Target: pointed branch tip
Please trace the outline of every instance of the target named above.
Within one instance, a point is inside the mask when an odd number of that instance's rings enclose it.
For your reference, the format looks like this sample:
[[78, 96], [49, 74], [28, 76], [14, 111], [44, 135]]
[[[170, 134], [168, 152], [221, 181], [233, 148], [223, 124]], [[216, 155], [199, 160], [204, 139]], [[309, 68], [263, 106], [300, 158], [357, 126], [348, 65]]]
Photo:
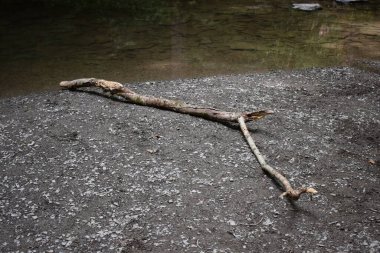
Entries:
[[274, 113], [274, 111], [270, 110], [264, 110], [255, 112], [247, 113], [244, 117], [246, 121], [254, 120], [258, 120], [264, 118], [266, 116]]
[[283, 192], [280, 196], [280, 198], [282, 198], [286, 197], [291, 200], [298, 200], [302, 194], [307, 193], [311, 195], [312, 196], [318, 193], [318, 191], [313, 188], [302, 188], [298, 189], [295, 190], [293, 189], [287, 190], [289, 191]]

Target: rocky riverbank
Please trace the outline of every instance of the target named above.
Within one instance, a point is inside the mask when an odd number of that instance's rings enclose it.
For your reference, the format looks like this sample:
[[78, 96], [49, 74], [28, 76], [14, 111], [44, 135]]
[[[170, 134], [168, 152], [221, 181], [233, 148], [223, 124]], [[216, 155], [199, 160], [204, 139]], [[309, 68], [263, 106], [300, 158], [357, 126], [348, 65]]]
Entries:
[[140, 93], [186, 101], [190, 103], [237, 111], [272, 109], [276, 114], [249, 125], [259, 147], [271, 165], [279, 168], [295, 186], [305, 185], [315, 187], [320, 193], [311, 200], [304, 195], [295, 205], [278, 197], [281, 193], [273, 181], [263, 174], [237, 126], [222, 124], [186, 115], [125, 103], [107, 98], [93, 92], [58, 91], [0, 100], [0, 203], [1, 211], [0, 252], [253, 252], [376, 252], [380, 250], [379, 232], [380, 210], [379, 184], [380, 180], [380, 74], [349, 68], [327, 68], [275, 72], [132, 84], [125, 85]]

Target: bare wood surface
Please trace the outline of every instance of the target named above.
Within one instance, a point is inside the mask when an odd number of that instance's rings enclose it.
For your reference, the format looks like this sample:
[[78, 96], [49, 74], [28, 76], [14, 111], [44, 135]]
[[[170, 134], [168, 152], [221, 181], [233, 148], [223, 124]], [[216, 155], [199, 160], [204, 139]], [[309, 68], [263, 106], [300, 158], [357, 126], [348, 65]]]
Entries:
[[318, 192], [313, 188], [308, 188], [304, 187], [297, 189], [293, 189], [288, 180], [283, 175], [266, 163], [266, 161], [257, 147], [246, 126], [246, 122], [260, 119], [268, 115], [273, 113], [273, 111], [267, 110], [252, 112], [231, 112], [219, 110], [214, 108], [197, 106], [188, 104], [181, 101], [172, 100], [143, 95], [136, 93], [125, 87], [120, 83], [101, 79], [91, 78], [83, 78], [70, 81], [61, 81], [60, 86], [67, 89], [76, 89], [86, 87], [98, 87], [105, 91], [117, 96], [121, 97], [132, 103], [145, 106], [149, 106], [204, 118], [211, 120], [223, 122], [232, 122], [239, 123], [242, 132], [261, 167], [268, 175], [279, 183], [283, 188], [284, 192], [280, 197], [286, 197], [292, 200], [298, 200], [303, 193], [315, 194]]
[[70, 81], [63, 81], [59, 84], [62, 88], [75, 89], [85, 87], [98, 87], [106, 91], [110, 92], [114, 95], [122, 97], [132, 103], [146, 106], [150, 106], [162, 109], [174, 111], [180, 113], [187, 114], [212, 120], [224, 122], [237, 122], [239, 117], [243, 117], [247, 121], [258, 120], [274, 112], [268, 110], [252, 112], [230, 112], [219, 110], [214, 108], [197, 106], [189, 104], [179, 101], [138, 94], [126, 88], [120, 83], [101, 79], [89, 78], [83, 78]]
[[285, 192], [280, 197], [287, 197], [293, 200], [298, 200], [302, 193], [306, 193], [315, 194], [317, 193], [316, 189], [303, 187], [298, 189], [293, 189], [290, 183], [284, 176], [271, 166], [267, 164], [263, 156], [257, 147], [251, 135], [250, 134], [243, 117], [239, 117], [238, 121], [243, 134], [247, 141], [252, 151], [256, 157], [261, 167], [267, 174], [278, 182], [283, 188]]

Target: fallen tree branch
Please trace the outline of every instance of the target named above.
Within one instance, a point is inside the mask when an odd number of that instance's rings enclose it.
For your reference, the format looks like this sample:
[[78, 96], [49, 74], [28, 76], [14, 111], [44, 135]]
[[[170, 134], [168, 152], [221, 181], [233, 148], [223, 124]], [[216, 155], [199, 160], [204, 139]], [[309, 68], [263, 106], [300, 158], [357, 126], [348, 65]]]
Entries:
[[268, 175], [274, 179], [283, 187], [284, 191], [281, 195], [281, 197], [287, 197], [293, 200], [298, 200], [301, 194], [306, 193], [315, 194], [318, 192], [312, 188], [307, 188], [303, 187], [298, 189], [293, 189], [288, 180], [280, 173], [275, 169], [268, 165], [265, 160], [255, 143], [248, 130], [243, 117], [239, 117], [238, 121], [241, 129], [252, 151], [256, 157], [261, 167]]
[[85, 78], [83, 79], [78, 79], [70, 81], [63, 81], [59, 84], [62, 88], [75, 89], [85, 87], [98, 87], [114, 95], [122, 97], [129, 102], [140, 105], [154, 107], [191, 115], [204, 118], [215, 121], [228, 122], [237, 122], [239, 117], [243, 117], [246, 121], [250, 121], [260, 119], [268, 115], [274, 113], [270, 110], [253, 112], [231, 112], [223, 111], [213, 108], [196, 106], [185, 103], [181, 101], [171, 100], [138, 94], [126, 88], [121, 83], [93, 78]]
[[123, 98], [132, 103], [145, 106], [149, 106], [195, 116], [204, 118], [215, 121], [226, 122], [238, 122], [243, 133], [252, 151], [256, 157], [261, 167], [267, 174], [278, 182], [283, 188], [284, 192], [280, 197], [286, 197], [293, 200], [298, 200], [301, 194], [305, 193], [314, 194], [318, 192], [312, 188], [307, 188], [293, 189], [288, 180], [276, 170], [267, 164], [254, 142], [248, 130], [245, 122], [261, 119], [267, 115], [272, 114], [273, 111], [268, 110], [253, 112], [231, 112], [223, 111], [213, 108], [196, 106], [185, 103], [181, 101], [171, 100], [138, 94], [126, 88], [120, 83], [101, 79], [89, 78], [83, 78], [70, 81], [62, 81], [60, 84], [61, 87], [69, 89], [76, 89], [86, 87], [99, 87], [104, 91]]

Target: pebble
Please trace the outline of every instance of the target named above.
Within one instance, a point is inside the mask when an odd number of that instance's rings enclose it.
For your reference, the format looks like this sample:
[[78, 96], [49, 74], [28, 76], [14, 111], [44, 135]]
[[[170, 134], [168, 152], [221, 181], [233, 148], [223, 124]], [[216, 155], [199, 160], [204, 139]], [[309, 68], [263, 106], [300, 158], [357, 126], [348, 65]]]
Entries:
[[316, 3], [294, 3], [293, 5], [293, 9], [295, 9], [305, 11], [313, 11], [318, 10], [322, 8], [320, 4]]

